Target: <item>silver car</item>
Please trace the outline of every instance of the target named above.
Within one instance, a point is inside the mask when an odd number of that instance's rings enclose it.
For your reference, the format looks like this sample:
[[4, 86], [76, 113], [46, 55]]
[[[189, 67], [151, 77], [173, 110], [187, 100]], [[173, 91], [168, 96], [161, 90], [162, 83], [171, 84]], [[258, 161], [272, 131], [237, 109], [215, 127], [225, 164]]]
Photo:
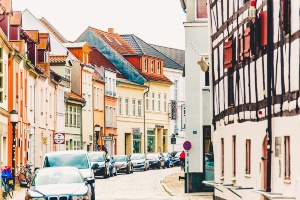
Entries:
[[146, 155], [143, 153], [134, 153], [129, 156], [131, 157], [129, 157], [133, 165], [133, 169], [137, 169], [144, 170], [144, 171], [149, 170], [150, 166], [149, 163], [149, 159], [147, 159]]

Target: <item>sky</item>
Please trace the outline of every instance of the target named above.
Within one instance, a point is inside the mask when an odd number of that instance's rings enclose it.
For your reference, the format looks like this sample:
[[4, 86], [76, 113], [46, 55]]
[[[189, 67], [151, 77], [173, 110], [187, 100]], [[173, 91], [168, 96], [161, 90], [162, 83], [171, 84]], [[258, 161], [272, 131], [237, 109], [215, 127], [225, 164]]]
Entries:
[[80, 35], [89, 26], [105, 31], [109, 28], [114, 28], [114, 32], [120, 34], [133, 34], [148, 43], [172, 48], [185, 50], [185, 33], [183, 23], [186, 19], [186, 15], [183, 11], [179, 0], [12, 0], [13, 11], [23, 11], [27, 9], [38, 19], [43, 17], [53, 25], [67, 40], [72, 41], [76, 40]]

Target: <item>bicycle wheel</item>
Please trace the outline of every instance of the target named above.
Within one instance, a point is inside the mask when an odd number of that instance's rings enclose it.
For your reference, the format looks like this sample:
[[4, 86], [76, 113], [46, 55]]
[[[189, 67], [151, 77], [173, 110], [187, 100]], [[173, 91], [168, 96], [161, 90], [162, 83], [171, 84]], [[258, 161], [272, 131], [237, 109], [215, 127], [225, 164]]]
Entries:
[[13, 190], [12, 185], [8, 185], [8, 191], [7, 192], [10, 197], [13, 198]]
[[19, 184], [20, 183], [26, 181], [26, 174], [22, 172], [21, 172], [18, 177]]

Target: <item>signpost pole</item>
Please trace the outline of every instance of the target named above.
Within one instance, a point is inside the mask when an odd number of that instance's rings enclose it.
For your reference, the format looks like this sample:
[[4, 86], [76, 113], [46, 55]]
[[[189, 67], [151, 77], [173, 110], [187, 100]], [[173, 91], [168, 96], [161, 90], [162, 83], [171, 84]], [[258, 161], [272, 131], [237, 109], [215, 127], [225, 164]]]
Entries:
[[189, 152], [187, 149], [186, 154], [186, 169], [187, 175], [186, 180], [187, 184], [186, 182], [187, 188], [187, 193], [189, 193]]

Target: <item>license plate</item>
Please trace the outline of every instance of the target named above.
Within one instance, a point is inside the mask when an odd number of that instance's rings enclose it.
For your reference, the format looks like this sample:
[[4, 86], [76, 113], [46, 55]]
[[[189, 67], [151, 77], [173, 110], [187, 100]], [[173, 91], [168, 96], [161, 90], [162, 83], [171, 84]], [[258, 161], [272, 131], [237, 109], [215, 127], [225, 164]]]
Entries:
[[12, 184], [13, 182], [14, 181], [10, 180], [9, 179], [8, 184]]

